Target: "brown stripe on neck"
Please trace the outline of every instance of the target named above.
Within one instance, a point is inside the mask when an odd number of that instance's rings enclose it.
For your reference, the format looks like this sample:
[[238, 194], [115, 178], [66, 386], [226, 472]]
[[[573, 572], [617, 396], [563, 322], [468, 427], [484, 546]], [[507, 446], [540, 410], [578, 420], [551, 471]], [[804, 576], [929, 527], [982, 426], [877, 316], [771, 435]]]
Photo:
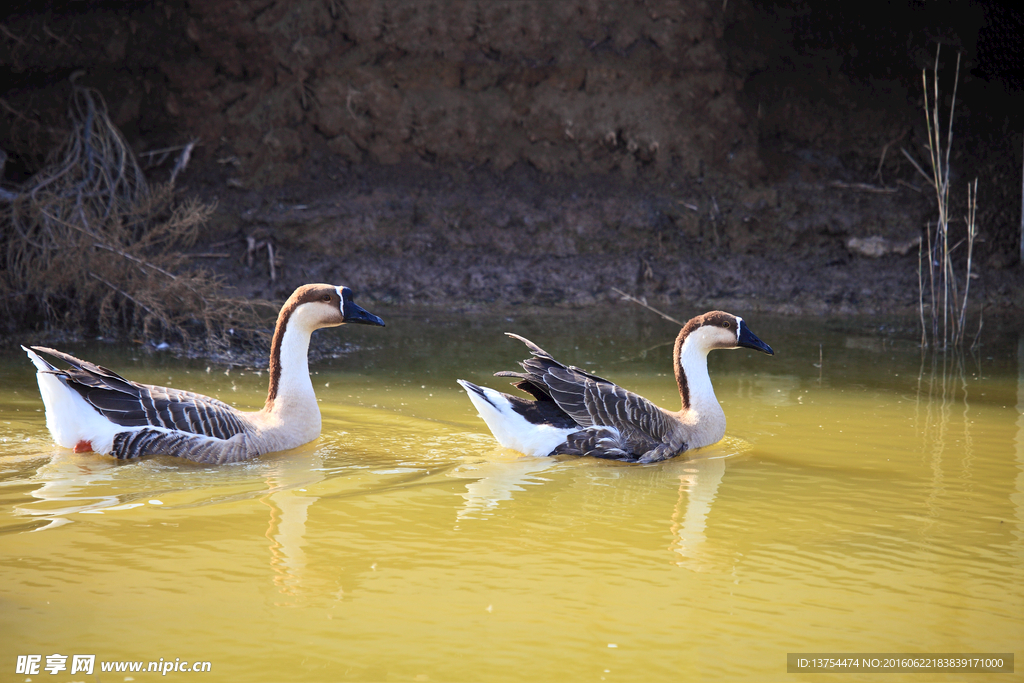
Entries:
[[282, 369], [281, 360], [281, 348], [285, 332], [292, 313], [302, 302], [300, 298], [293, 296], [282, 308], [279, 314], [272, 341], [269, 364], [269, 372], [270, 376], [268, 394], [265, 405], [267, 408], [271, 407], [278, 393]]
[[687, 378], [681, 363], [681, 353], [683, 344], [686, 338], [693, 330], [700, 326], [700, 324], [690, 326], [698, 319], [693, 319], [687, 323], [678, 335], [674, 345], [673, 356], [674, 369], [678, 387], [682, 402], [682, 408], [684, 411], [690, 409], [690, 398]]
[[680, 331], [675, 342], [673, 354], [674, 370], [682, 402], [682, 409], [687, 411], [690, 407], [690, 396], [686, 374], [682, 367], [682, 361], [681, 357], [682, 347], [689, 335], [706, 323], [706, 317], [711, 314], [704, 314], [690, 319], [683, 327]]

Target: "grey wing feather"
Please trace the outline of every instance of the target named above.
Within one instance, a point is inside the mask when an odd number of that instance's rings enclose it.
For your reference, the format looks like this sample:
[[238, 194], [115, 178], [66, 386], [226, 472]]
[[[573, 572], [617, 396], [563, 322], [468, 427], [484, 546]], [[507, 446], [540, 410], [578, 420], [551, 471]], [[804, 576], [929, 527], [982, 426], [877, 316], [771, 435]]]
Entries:
[[506, 333], [507, 336], [514, 338], [524, 343], [530, 351], [533, 357], [520, 362], [525, 372], [500, 371], [495, 376], [518, 378], [520, 381], [513, 384], [519, 389], [534, 396], [538, 400], [551, 400], [550, 393], [547, 384], [547, 373], [553, 369], [559, 369], [568, 370], [578, 375], [599, 382], [614, 384], [605, 379], [573, 366], [568, 366], [554, 359], [551, 355], [529, 340], [513, 333]]
[[604, 426], [596, 426], [586, 428], [568, 435], [565, 442], [554, 449], [554, 453], [602, 458], [618, 460], [630, 460], [635, 459], [629, 444], [625, 443], [620, 433], [615, 428]]
[[[524, 343], [535, 358], [528, 359], [522, 362], [523, 367], [532, 375], [539, 377], [536, 373], [540, 372], [542, 376], [544, 369], [552, 367], [565, 368], [583, 376], [600, 382], [613, 383], [608, 380], [571, 365], [568, 366], [554, 359], [551, 355], [529, 340], [513, 333], [506, 333], [507, 336], [517, 339]], [[499, 375], [507, 373], [495, 373]]]
[[507, 332], [506, 335], [510, 337], [518, 340], [525, 344], [532, 354], [539, 357], [554, 360], [552, 356], [531, 341], [521, 336], [514, 333]]
[[598, 380], [581, 374], [569, 368], [550, 369], [546, 376], [546, 384], [552, 397], [562, 409], [584, 427], [605, 426], [615, 427], [620, 433], [622, 442], [632, 453], [641, 454], [664, 442], [670, 431], [670, 423], [664, 412], [648, 400], [605, 380]]
[[32, 348], [60, 359], [71, 365], [70, 369], [53, 371], [98, 411], [114, 423], [126, 427], [154, 426], [222, 439], [228, 439], [237, 434], [249, 431], [249, 427], [232, 407], [216, 399], [196, 393], [158, 386], [141, 384], [126, 379], [108, 369], [55, 350], [42, 347]]

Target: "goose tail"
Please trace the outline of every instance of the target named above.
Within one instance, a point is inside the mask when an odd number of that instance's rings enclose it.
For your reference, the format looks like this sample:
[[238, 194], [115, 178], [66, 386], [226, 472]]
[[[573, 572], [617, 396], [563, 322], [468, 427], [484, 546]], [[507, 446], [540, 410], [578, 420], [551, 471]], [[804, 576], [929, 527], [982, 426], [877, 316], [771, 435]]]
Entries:
[[521, 399], [463, 380], [458, 380], [490, 431], [501, 446], [532, 456], [546, 456], [552, 453], [556, 447], [565, 442], [566, 436], [579, 428], [569, 420], [556, 414], [547, 415], [546, 412], [560, 412], [549, 402], [554, 410], [541, 413], [537, 402]]
[[55, 443], [78, 452], [94, 451], [105, 454], [110, 452], [115, 435], [122, 429], [109, 421], [92, 406], [76, 391], [67, 384], [67, 373], [53, 366], [33, 350], [22, 346], [37, 371], [37, 380], [45, 409], [46, 425]]

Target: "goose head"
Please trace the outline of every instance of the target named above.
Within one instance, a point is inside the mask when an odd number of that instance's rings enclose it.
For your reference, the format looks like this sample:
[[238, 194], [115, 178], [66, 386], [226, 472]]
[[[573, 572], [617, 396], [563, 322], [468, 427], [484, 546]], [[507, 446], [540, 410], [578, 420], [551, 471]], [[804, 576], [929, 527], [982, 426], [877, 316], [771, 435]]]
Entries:
[[[724, 414], [715, 396], [707, 370], [707, 355], [713, 349], [751, 348], [773, 356], [773, 350], [750, 331], [742, 318], [723, 311], [712, 311], [693, 318], [686, 323], [677, 337], [675, 345], [675, 373], [682, 401], [682, 409], [684, 413], [697, 404], [704, 406], [704, 412], [717, 412], [721, 419], [721, 430], [724, 435]], [[720, 433], [716, 438], [710, 438], [709, 444], [722, 437]]]
[[352, 291], [348, 287], [325, 284], [309, 284], [298, 287], [282, 308], [278, 320], [278, 328], [282, 327], [282, 323], [298, 327], [310, 332], [317, 329], [351, 323], [385, 326], [383, 320], [354, 303]]
[[269, 367], [270, 381], [265, 411], [275, 410], [281, 396], [298, 396], [311, 404], [316, 413], [316, 429], [319, 430], [319, 414], [309, 377], [307, 353], [311, 334], [317, 329], [353, 323], [381, 326], [386, 325], [381, 318], [354, 304], [352, 292], [348, 287], [325, 284], [307, 284], [296, 289], [281, 309], [272, 341]]
[[688, 346], [706, 355], [710, 350], [721, 349], [750, 348], [774, 356], [773, 350], [752, 332], [741, 317], [722, 311], [711, 311], [688, 321], [679, 334], [681, 351]]

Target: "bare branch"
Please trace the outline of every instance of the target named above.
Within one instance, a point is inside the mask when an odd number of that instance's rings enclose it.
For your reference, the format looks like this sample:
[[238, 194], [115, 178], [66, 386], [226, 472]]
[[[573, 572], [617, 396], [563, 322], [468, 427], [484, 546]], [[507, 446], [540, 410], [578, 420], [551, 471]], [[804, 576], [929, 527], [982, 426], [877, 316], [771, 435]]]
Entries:
[[620, 295], [624, 299], [637, 304], [653, 312], [661, 317], [682, 327], [684, 326], [684, 323], [656, 309], [645, 302], [616, 288], [612, 287], [611, 290]]

